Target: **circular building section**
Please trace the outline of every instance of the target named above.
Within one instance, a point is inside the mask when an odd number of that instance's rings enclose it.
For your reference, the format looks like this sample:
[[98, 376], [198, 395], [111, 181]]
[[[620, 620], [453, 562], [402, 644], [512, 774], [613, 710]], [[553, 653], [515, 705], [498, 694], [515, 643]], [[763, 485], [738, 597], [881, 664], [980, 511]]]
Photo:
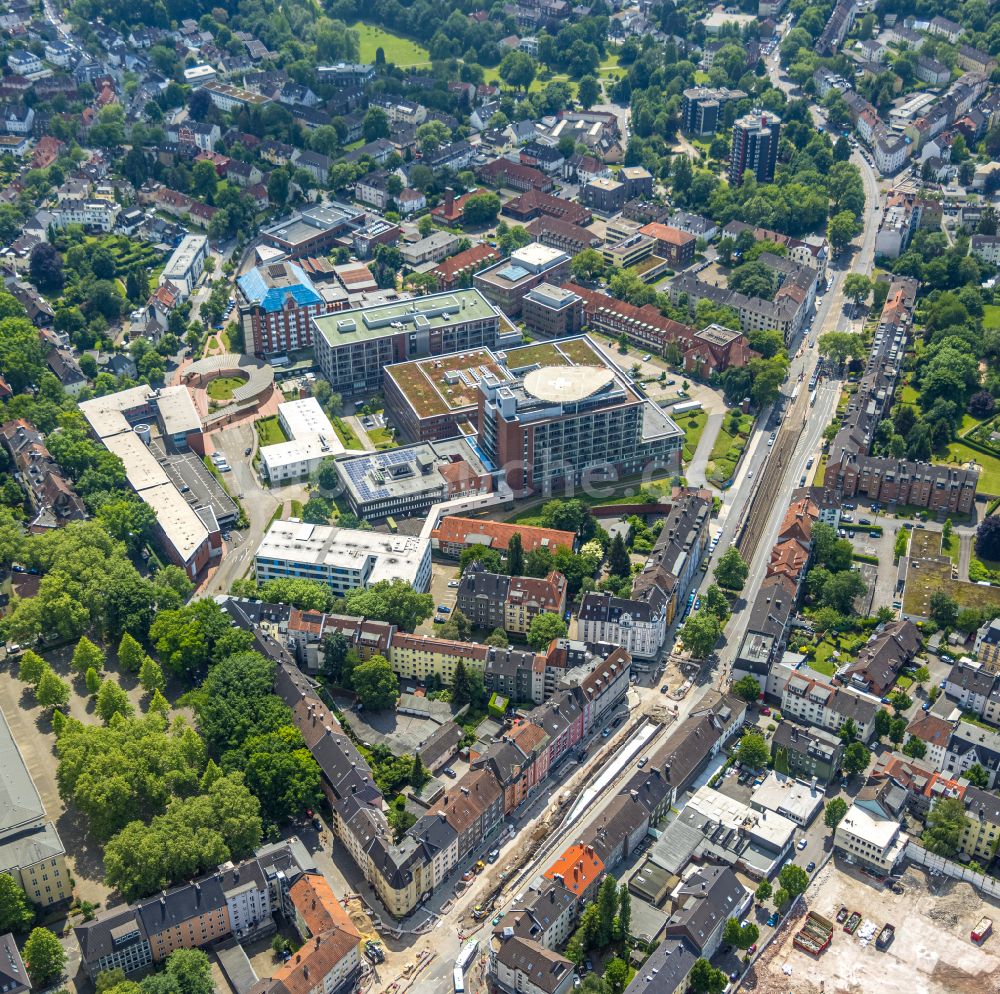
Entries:
[[527, 393], [540, 400], [551, 403], [576, 403], [592, 396], [613, 382], [614, 372], [604, 367], [586, 366], [548, 366], [530, 372], [524, 379], [524, 388]]

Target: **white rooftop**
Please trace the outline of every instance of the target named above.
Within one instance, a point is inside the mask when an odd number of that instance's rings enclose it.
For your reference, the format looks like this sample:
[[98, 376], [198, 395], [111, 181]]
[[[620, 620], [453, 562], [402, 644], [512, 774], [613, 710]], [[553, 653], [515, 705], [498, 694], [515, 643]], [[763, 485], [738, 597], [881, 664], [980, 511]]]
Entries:
[[530, 272], [536, 273], [544, 271], [559, 263], [568, 259], [567, 254], [561, 250], [538, 242], [533, 242], [512, 252], [510, 258], [510, 264], [521, 266]]
[[868, 842], [877, 848], [885, 850], [891, 846], [898, 835], [902, 836], [898, 822], [887, 818], [881, 818], [854, 803], [838, 825], [838, 831], [842, 831]]
[[201, 419], [190, 393], [185, 386], [174, 386], [161, 389], [155, 399], [165, 434], [172, 436], [201, 431]]
[[278, 414], [290, 438], [296, 439], [313, 434], [325, 434], [336, 436], [333, 427], [315, 396], [286, 402], [278, 405]]
[[209, 531], [199, 516], [171, 482], [145, 488], [141, 493], [142, 500], [154, 510], [158, 523], [182, 558], [187, 561], [209, 537]]
[[593, 395], [614, 381], [615, 375], [611, 369], [591, 366], [548, 366], [529, 372], [524, 380], [524, 387], [527, 392], [540, 400], [556, 403], [566, 403], [577, 402]]
[[760, 786], [752, 793], [752, 806], [786, 815], [804, 824], [808, 824], [817, 813], [824, 803], [824, 793], [821, 787], [814, 788], [810, 785], [772, 770]]
[[782, 850], [791, 840], [798, 826], [788, 818], [772, 811], [754, 811], [749, 805], [727, 796], [706, 785], [702, 785], [687, 803], [701, 814], [730, 829], [745, 831], [753, 839], [765, 843], [773, 849]]
[[393, 535], [371, 531], [310, 524], [292, 520], [277, 520], [271, 524], [255, 554], [256, 559], [276, 560], [280, 563], [295, 563], [343, 571], [345, 578], [353, 574], [362, 574], [366, 586], [381, 581], [398, 579], [410, 584], [415, 584], [420, 563], [429, 553], [430, 540], [413, 536]]

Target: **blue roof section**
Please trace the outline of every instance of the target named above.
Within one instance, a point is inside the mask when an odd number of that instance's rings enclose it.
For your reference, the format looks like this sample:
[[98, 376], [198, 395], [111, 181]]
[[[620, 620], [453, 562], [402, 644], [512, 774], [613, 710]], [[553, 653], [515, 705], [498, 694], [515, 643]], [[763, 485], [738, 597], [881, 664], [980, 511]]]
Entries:
[[248, 300], [261, 306], [263, 310], [269, 313], [281, 310], [286, 299], [290, 295], [298, 306], [303, 306], [320, 303], [322, 299], [311, 280], [301, 267], [291, 263], [286, 263], [288, 270], [298, 283], [279, 287], [269, 287], [260, 267], [255, 268], [237, 280], [241, 290]]

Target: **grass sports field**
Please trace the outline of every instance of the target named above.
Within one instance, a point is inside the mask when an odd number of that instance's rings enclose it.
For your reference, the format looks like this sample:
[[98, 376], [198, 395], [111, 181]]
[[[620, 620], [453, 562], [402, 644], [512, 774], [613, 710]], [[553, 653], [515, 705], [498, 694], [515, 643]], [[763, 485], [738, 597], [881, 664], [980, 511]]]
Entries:
[[360, 41], [360, 59], [362, 63], [374, 63], [376, 49], [382, 47], [387, 61], [401, 68], [430, 65], [429, 51], [420, 45], [402, 36], [394, 34], [376, 26], [360, 21], [350, 25], [350, 29], [358, 32]]

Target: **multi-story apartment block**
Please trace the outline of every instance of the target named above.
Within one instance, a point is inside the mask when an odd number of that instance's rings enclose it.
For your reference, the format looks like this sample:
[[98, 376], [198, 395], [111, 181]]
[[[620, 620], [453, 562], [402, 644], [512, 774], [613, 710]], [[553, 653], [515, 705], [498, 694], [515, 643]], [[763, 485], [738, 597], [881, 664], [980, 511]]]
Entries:
[[776, 116], [763, 113], [751, 113], [739, 119], [733, 125], [732, 143], [729, 168], [729, 181], [732, 186], [740, 185], [746, 172], [751, 172], [759, 183], [769, 183], [773, 181], [781, 126], [781, 121]]
[[556, 571], [552, 571], [545, 578], [521, 577], [511, 577], [506, 598], [503, 605], [504, 619], [503, 627], [511, 634], [526, 635], [534, 618], [540, 614], [551, 613], [561, 618], [566, 608], [567, 584], [565, 576]]
[[339, 310], [343, 302], [339, 300], [327, 300], [299, 264], [289, 261], [282, 261], [253, 269], [237, 279], [238, 295], [237, 300], [247, 351], [262, 358], [282, 355], [311, 347], [313, 343], [313, 317]]
[[974, 507], [979, 471], [842, 451], [835, 462], [832, 448], [826, 475], [827, 486], [833, 485], [841, 496], [849, 498], [860, 496], [886, 504], [908, 504], [950, 514], [969, 514]]
[[51, 225], [59, 230], [69, 225], [80, 225], [87, 229], [112, 232], [121, 209], [117, 203], [104, 200], [92, 199], [65, 198], [52, 211]]
[[683, 99], [681, 111], [682, 130], [688, 134], [702, 137], [715, 134], [721, 122], [720, 115], [726, 103], [747, 98], [747, 94], [740, 90], [732, 90], [724, 87], [716, 88], [699, 86], [686, 89], [683, 93]]
[[845, 745], [839, 737], [817, 728], [805, 728], [789, 721], [780, 723], [774, 734], [771, 745], [772, 759], [778, 772], [786, 772], [797, 779], [808, 781], [814, 777], [823, 784], [827, 784], [836, 777]]
[[836, 733], [848, 718], [852, 719], [857, 727], [859, 740], [867, 742], [874, 732], [874, 718], [881, 706], [878, 698], [847, 688], [836, 688], [800, 674], [793, 674], [786, 684], [782, 697], [781, 714], [821, 728]]
[[584, 306], [582, 297], [571, 290], [548, 283], [541, 283], [522, 297], [522, 319], [529, 330], [543, 338], [560, 338], [569, 337], [579, 334], [583, 326]]
[[185, 236], [169, 258], [160, 276], [160, 284], [169, 282], [181, 292], [181, 299], [185, 299], [193, 290], [204, 269], [208, 254], [208, 239], [202, 235], [191, 234]]
[[995, 618], [983, 625], [977, 632], [974, 648], [975, 655], [980, 664], [992, 672], [1000, 671], [1000, 618]]
[[598, 177], [588, 181], [580, 191], [581, 203], [599, 213], [610, 216], [620, 212], [628, 198], [625, 184], [619, 180], [606, 177]]
[[903, 856], [909, 837], [901, 831], [898, 820], [887, 817], [876, 804], [868, 807], [856, 801], [837, 825], [834, 836], [834, 844], [848, 862], [859, 864], [882, 875], [891, 874]]
[[214, 873], [132, 904], [112, 907], [74, 929], [81, 950], [83, 970], [92, 980], [107, 970], [120, 969], [128, 974], [164, 960], [176, 949], [203, 947], [232, 936], [241, 942], [251, 941], [274, 931], [273, 914], [291, 915], [293, 908], [289, 890], [304, 871], [313, 869], [313, 862], [297, 837], [260, 848], [254, 856], [238, 864], [225, 863]]
[[573, 549], [576, 541], [575, 533], [562, 530], [512, 524], [484, 519], [449, 515], [441, 520], [431, 534], [432, 547], [446, 557], [458, 559], [463, 549], [476, 545], [486, 545], [500, 552], [505, 552], [514, 534], [519, 534], [525, 553], [543, 548], [553, 552], [560, 548]]
[[605, 642], [622, 646], [635, 658], [654, 659], [663, 645], [667, 624], [667, 596], [657, 587], [641, 599], [629, 599], [617, 597], [609, 593], [593, 591], [585, 594], [578, 613], [579, 636], [585, 643]]
[[505, 606], [512, 579], [509, 575], [488, 572], [480, 563], [473, 563], [463, 572], [458, 589], [456, 607], [478, 628], [490, 630], [504, 627], [505, 619]]
[[419, 298], [344, 311], [337, 314], [313, 318], [313, 336], [317, 361], [323, 374], [336, 389], [353, 391], [378, 389], [382, 385], [383, 367], [412, 358], [452, 353], [483, 347], [496, 348], [500, 339], [501, 315], [477, 289], [434, 294]]

